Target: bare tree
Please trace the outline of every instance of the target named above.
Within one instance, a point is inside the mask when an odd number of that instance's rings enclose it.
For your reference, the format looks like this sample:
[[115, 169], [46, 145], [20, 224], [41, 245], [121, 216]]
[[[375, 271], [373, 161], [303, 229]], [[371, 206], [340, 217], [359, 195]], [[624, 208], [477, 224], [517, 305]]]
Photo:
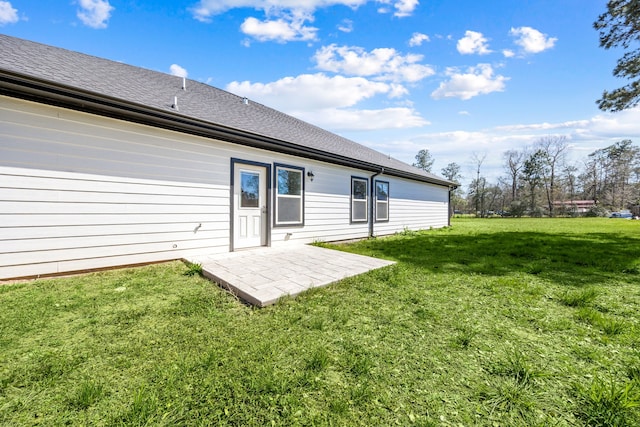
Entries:
[[[447, 165], [446, 167], [441, 170], [442, 175], [446, 178], [451, 181], [459, 184], [463, 177], [460, 173], [461, 167], [457, 163], [453, 162]], [[461, 203], [463, 199], [462, 198], [462, 190], [459, 185], [456, 189], [452, 190], [451, 195], [451, 213], [455, 212]]]
[[633, 196], [631, 192], [632, 187], [630, 184], [630, 180], [633, 170], [637, 165], [640, 160], [640, 149], [633, 147], [631, 140], [624, 140], [616, 143], [606, 149], [611, 171], [611, 181], [612, 207], [617, 207], [626, 208], [629, 201]]
[[476, 215], [483, 218], [486, 216], [487, 211], [486, 202], [488, 194], [488, 184], [486, 178], [481, 176], [478, 178], [474, 178], [469, 185], [468, 197], [469, 203], [473, 205], [475, 208]]
[[496, 213], [504, 211], [504, 194], [503, 187], [500, 185], [500, 181], [496, 184], [487, 186], [485, 194], [485, 206], [487, 210], [487, 213]]
[[564, 190], [563, 195], [563, 201], [567, 201], [568, 197], [569, 205], [563, 204], [565, 213], [575, 213], [574, 205], [574, 201], [576, 197], [577, 191], [577, 176], [578, 168], [574, 165], [568, 165], [563, 166], [561, 179], [563, 183]]
[[539, 151], [543, 154], [544, 166], [541, 170], [543, 175], [543, 181], [549, 214], [552, 218], [555, 214], [555, 203], [558, 194], [557, 183], [557, 173], [564, 164], [566, 155], [567, 145], [565, 136], [548, 136], [539, 139], [536, 145]]
[[623, 140], [605, 148], [597, 150], [589, 155], [590, 160], [586, 164], [584, 178], [586, 182], [586, 188], [595, 200], [599, 200], [603, 206], [616, 209], [625, 208], [627, 204], [637, 198], [634, 194], [635, 186], [632, 181], [633, 176], [640, 160], [640, 149], [633, 146], [631, 140]]
[[511, 183], [511, 197], [512, 201], [517, 200], [518, 196], [518, 180], [520, 172], [523, 166], [523, 161], [525, 157], [525, 152], [523, 151], [509, 150], [504, 153], [504, 157], [506, 170], [509, 179]]
[[594, 200], [599, 205], [605, 174], [604, 158], [600, 155], [602, 154], [599, 150], [590, 154], [589, 155], [589, 159], [585, 160], [583, 173], [579, 176], [579, 180], [582, 184], [584, 195], [583, 197]]
[[484, 217], [484, 201], [486, 184], [486, 180], [480, 176], [481, 170], [482, 165], [486, 158], [487, 154], [483, 153], [481, 154], [474, 152], [471, 158], [472, 162], [475, 164], [476, 174], [476, 178], [472, 181], [471, 188], [471, 192], [473, 197], [476, 213], [479, 212], [482, 217]]

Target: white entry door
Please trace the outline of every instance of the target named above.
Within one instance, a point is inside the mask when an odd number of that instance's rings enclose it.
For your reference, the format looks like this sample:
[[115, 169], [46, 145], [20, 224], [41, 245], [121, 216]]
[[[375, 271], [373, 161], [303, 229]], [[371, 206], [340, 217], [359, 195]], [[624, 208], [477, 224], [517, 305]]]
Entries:
[[267, 171], [265, 167], [245, 164], [236, 164], [234, 174], [234, 249], [239, 249], [266, 245], [267, 241]]

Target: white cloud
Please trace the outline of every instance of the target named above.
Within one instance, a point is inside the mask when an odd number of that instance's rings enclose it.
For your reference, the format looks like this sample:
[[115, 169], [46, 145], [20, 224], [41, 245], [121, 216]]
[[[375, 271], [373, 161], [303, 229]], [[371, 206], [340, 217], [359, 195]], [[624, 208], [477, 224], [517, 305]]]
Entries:
[[349, 19], [344, 19], [338, 26], [338, 30], [339, 30], [346, 33], [351, 33], [353, 30], [353, 21]]
[[635, 144], [640, 145], [640, 108], [634, 108], [615, 113], [605, 113], [597, 115], [584, 123], [582, 137], [597, 138], [606, 138], [613, 142], [623, 139], [629, 139], [633, 140]]
[[93, 28], [100, 29], [107, 28], [107, 22], [110, 17], [114, 7], [110, 5], [108, 0], [80, 0], [78, 1], [80, 8], [77, 13], [78, 18], [86, 25]]
[[505, 83], [510, 78], [499, 75], [494, 75], [493, 67], [489, 64], [479, 64], [474, 67], [470, 67], [463, 73], [454, 68], [447, 69], [447, 73], [449, 80], [442, 82], [438, 88], [431, 95], [434, 99], [451, 98], [458, 98], [463, 100], [467, 100], [479, 95], [504, 91]]
[[[266, 19], [260, 20], [254, 17], [248, 18], [242, 25], [242, 30], [245, 34], [255, 37], [260, 41], [273, 41], [284, 42], [289, 41], [312, 40], [316, 38], [317, 29], [303, 25], [308, 21], [313, 22], [313, 13], [318, 9], [341, 5], [354, 9], [372, 1], [376, 3], [386, 5], [378, 11], [387, 14], [390, 10], [386, 7], [391, 5], [395, 9], [394, 16], [401, 17], [410, 16], [418, 5], [418, 0], [267, 0], [201, 0], [190, 10], [194, 18], [202, 22], [210, 22], [213, 16], [238, 8], [248, 8], [263, 11]], [[340, 31], [350, 32], [352, 27], [350, 22], [339, 27]]]
[[364, 131], [415, 128], [425, 126], [430, 124], [413, 109], [404, 107], [397, 107], [374, 110], [344, 109], [328, 109], [311, 112], [303, 112], [295, 113], [296, 117], [321, 127], [335, 131]]
[[241, 31], [245, 34], [254, 38], [260, 41], [274, 41], [282, 43], [289, 41], [298, 41], [315, 40], [318, 29], [314, 27], [309, 27], [304, 25], [306, 21], [313, 21], [313, 16], [305, 14], [297, 13], [298, 14], [282, 16], [278, 19], [261, 21], [253, 17], [248, 18], [241, 24]]
[[430, 40], [429, 36], [425, 34], [421, 33], [415, 32], [409, 41], [409, 46], [413, 47], [420, 46], [425, 42], [429, 42]]
[[481, 170], [482, 175], [486, 177], [490, 183], [495, 183], [499, 177], [504, 174], [503, 161], [503, 153], [510, 149], [521, 149], [533, 143], [537, 137], [526, 135], [516, 135], [499, 132], [493, 129], [485, 129], [474, 131], [452, 131], [422, 134], [398, 144], [404, 152], [391, 152], [392, 155], [408, 163], [419, 150], [427, 147], [436, 161], [434, 171], [438, 171], [448, 163], [454, 162], [461, 166], [461, 173], [463, 177], [463, 186], [466, 191], [466, 185], [475, 177], [474, 163], [472, 159], [472, 154], [486, 155]]
[[181, 77], [185, 77], [185, 79], [188, 75], [188, 74], [187, 70], [179, 65], [175, 64], [170, 65], [170, 74], [176, 76]]
[[557, 40], [557, 38], [549, 37], [537, 30], [530, 27], [522, 26], [524, 27], [511, 28], [510, 35], [516, 38], [515, 43], [521, 47], [525, 53], [539, 53], [545, 50], [552, 48]]
[[523, 124], [500, 126], [493, 128], [496, 130], [502, 132], [518, 133], [527, 132], [535, 132], [542, 131], [546, 132], [557, 131], [577, 127], [585, 127], [590, 122], [587, 120], [581, 120], [579, 121], [570, 121], [558, 123], [549, 123], [547, 122], [531, 124]]
[[225, 12], [232, 9], [241, 8], [248, 8], [265, 11], [265, 13], [270, 14], [281, 12], [301, 11], [312, 12], [319, 8], [323, 8], [338, 5], [346, 6], [354, 9], [362, 5], [366, 4], [369, 0], [267, 0], [200, 0], [196, 6], [191, 9], [195, 19], [206, 22], [210, 21], [211, 17]]
[[253, 99], [279, 110], [288, 111], [311, 111], [328, 108], [339, 108], [350, 107], [363, 100], [379, 94], [389, 94], [393, 89], [391, 85], [380, 82], [374, 82], [361, 77], [349, 77], [337, 76], [329, 77], [322, 73], [315, 74], [305, 74], [294, 77], [286, 77], [271, 83], [232, 82], [225, 87], [230, 92]]
[[400, 82], [416, 82], [434, 74], [435, 72], [432, 67], [417, 63], [422, 60], [423, 56], [414, 54], [402, 55], [392, 48], [378, 48], [368, 52], [361, 47], [339, 46], [334, 44], [320, 48], [315, 54], [313, 58], [320, 70], [359, 76], [371, 76], [378, 80]]
[[287, 77], [271, 83], [232, 82], [226, 86], [226, 90], [251, 99], [325, 128], [335, 130], [361, 130], [414, 127], [429, 124], [420, 115], [411, 108], [388, 108], [373, 110], [352, 108], [357, 104], [378, 95], [385, 95], [390, 98], [405, 93], [405, 89], [398, 85], [372, 81], [362, 77], [328, 76], [322, 73], [300, 75], [296, 77]]
[[395, 10], [394, 16], [399, 17], [404, 17], [411, 16], [417, 6], [418, 6], [419, 2], [418, 0], [397, 0], [394, 5]]
[[511, 58], [515, 56], [515, 52], [512, 50], [508, 49], [504, 49], [502, 52], [505, 58]]
[[389, 98], [398, 98], [409, 94], [408, 90], [403, 85], [397, 84], [392, 84], [394, 83], [390, 84]]
[[7, 1], [0, 1], [0, 25], [15, 23], [19, 21], [18, 13], [17, 9], [13, 8], [11, 3]]
[[417, 152], [421, 149], [427, 147], [437, 161], [435, 171], [453, 161], [463, 166], [462, 172], [469, 182], [473, 175], [471, 157], [472, 153], [487, 154], [486, 159], [482, 166], [482, 173], [492, 182], [496, 182], [499, 177], [504, 175], [503, 153], [508, 150], [523, 150], [543, 137], [550, 136], [566, 136], [569, 147], [569, 161], [580, 166], [590, 153], [624, 139], [631, 139], [635, 145], [640, 145], [640, 107], [616, 113], [602, 113], [587, 119], [552, 123], [515, 124], [471, 131], [457, 131], [426, 133], [414, 136], [402, 141], [396, 141], [379, 145], [381, 150], [399, 159], [410, 163]]
[[488, 47], [488, 39], [484, 37], [482, 33], [469, 30], [467, 30], [464, 37], [458, 40], [457, 45], [457, 49], [459, 53], [464, 54], [477, 54], [482, 55], [487, 54], [492, 52]]

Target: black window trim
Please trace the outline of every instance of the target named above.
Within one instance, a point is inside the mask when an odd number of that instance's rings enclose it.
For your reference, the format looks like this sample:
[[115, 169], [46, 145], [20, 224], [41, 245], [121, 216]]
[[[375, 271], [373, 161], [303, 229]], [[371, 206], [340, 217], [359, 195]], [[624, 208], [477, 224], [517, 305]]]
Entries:
[[[369, 206], [370, 200], [369, 189], [370, 181], [368, 177], [354, 176], [352, 174], [350, 182], [350, 224], [365, 224], [369, 223]], [[364, 182], [366, 186], [366, 190], [365, 192], [366, 196], [365, 203], [366, 201], [365, 212], [366, 218], [364, 219], [354, 220], [354, 216], [353, 207], [354, 201], [353, 186], [355, 180]]]
[[[273, 223], [273, 228], [294, 227], [304, 227], [305, 223], [305, 168], [288, 164], [280, 163], [274, 163], [273, 166], [274, 171], [273, 178], [273, 198], [274, 196], [273, 204], [274, 208]], [[278, 169], [280, 168], [300, 171], [301, 175], [301, 221], [294, 223], [278, 223], [278, 209], [277, 205], [278, 191]]]
[[[374, 184], [375, 188], [375, 212], [374, 214], [376, 223], [384, 223], [390, 221], [390, 213], [389, 209], [390, 203], [390, 185], [389, 181], [381, 180], [375, 180]], [[387, 219], [378, 219], [378, 211], [377, 207], [378, 201], [377, 183], [382, 183], [387, 185], [387, 198], [386, 202], [387, 208]]]

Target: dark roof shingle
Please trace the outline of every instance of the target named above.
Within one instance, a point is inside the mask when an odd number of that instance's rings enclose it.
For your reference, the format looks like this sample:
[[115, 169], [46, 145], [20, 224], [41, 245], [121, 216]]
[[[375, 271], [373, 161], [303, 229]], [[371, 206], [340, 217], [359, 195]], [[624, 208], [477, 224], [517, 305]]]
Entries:
[[[178, 115], [277, 140], [290, 145], [351, 159], [381, 167], [390, 172], [395, 171], [418, 180], [434, 182], [445, 185], [450, 184], [447, 180], [428, 173], [343, 137], [253, 101], [243, 102], [243, 98], [228, 92], [194, 80], [186, 79], [186, 90], [182, 90], [183, 78], [55, 47], [0, 34], [0, 70], [45, 81], [133, 104]], [[177, 96], [177, 109], [172, 106]]]

